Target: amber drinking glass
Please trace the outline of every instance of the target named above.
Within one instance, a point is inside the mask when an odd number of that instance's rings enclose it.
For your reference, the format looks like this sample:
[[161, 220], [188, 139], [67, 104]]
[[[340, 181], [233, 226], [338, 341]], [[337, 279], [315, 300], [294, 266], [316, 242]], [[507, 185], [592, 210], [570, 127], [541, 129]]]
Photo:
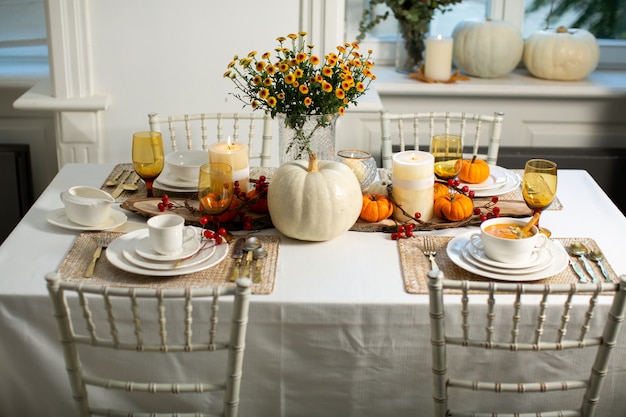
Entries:
[[[540, 213], [548, 207], [553, 201], [556, 195], [557, 185], [557, 164], [551, 161], [543, 159], [532, 159], [526, 162], [522, 183], [522, 195], [527, 206], [532, 209], [534, 213]], [[548, 229], [539, 227], [539, 219], [537, 219], [536, 225], [540, 232], [550, 237], [551, 233]]]
[[229, 164], [221, 163], [208, 163], [200, 166], [198, 188], [198, 198], [203, 208], [212, 216], [215, 229], [219, 228], [219, 216], [229, 209], [234, 195], [234, 190], [232, 172], [232, 168]]
[[444, 180], [454, 179], [460, 172], [462, 165], [462, 141], [460, 135], [443, 134], [433, 136], [431, 143], [430, 152], [434, 157], [434, 170], [437, 178]]
[[133, 166], [136, 173], [145, 183], [148, 197], [153, 197], [153, 182], [159, 176], [163, 169], [164, 165], [164, 151], [163, 147], [162, 136], [160, 132], [146, 131], [144, 132], [138, 132], [133, 134], [132, 155]]

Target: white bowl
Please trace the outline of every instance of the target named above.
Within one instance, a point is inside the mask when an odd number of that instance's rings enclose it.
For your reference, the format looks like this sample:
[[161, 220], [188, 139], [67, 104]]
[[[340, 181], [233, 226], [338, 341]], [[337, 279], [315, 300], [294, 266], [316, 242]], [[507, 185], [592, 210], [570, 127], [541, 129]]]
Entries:
[[166, 163], [173, 175], [185, 181], [197, 181], [199, 177], [199, 170], [202, 165], [208, 162], [208, 154], [206, 151], [196, 150], [186, 150], [168, 153], [165, 157]]
[[69, 220], [80, 225], [87, 226], [96, 226], [104, 223], [109, 220], [111, 207], [115, 200], [108, 192], [96, 188], [85, 186], [75, 186], [61, 193], [60, 197], [65, 206], [66, 215]]

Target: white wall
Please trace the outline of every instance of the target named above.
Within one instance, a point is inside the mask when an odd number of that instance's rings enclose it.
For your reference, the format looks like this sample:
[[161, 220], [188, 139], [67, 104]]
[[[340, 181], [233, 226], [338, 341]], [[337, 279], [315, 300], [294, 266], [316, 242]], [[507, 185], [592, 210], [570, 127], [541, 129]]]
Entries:
[[130, 161], [130, 139], [133, 131], [148, 129], [147, 115], [151, 112], [168, 113], [187, 113], [221, 111], [240, 111], [243, 104], [228, 94], [235, 91], [232, 82], [222, 77], [235, 53], [244, 56], [254, 49], [260, 52], [272, 51], [276, 44], [275, 38], [299, 31], [299, 2], [291, 0], [268, 1], [242, 0], [216, 3], [204, 0], [187, 0], [174, 2], [170, 0], [96, 0], [87, 2], [88, 9], [94, 93], [110, 95], [111, 105], [101, 115], [103, 130], [102, 140], [103, 162]]

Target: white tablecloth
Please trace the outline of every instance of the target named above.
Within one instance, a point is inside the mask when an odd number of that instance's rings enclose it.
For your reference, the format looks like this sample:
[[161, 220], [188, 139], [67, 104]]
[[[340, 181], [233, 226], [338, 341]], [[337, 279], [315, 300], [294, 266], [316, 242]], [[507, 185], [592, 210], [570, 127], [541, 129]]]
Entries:
[[[272, 295], [253, 295], [242, 386], [242, 416], [380, 416], [429, 415], [432, 406], [429, 332], [426, 296], [405, 293], [397, 247], [387, 234], [348, 232], [331, 241], [318, 243], [300, 242], [282, 236], [276, 286]], [[70, 164], [65, 166], [0, 248], [0, 417], [47, 415], [54, 416], [76, 416], [56, 335], [44, 279], [46, 273], [57, 269], [79, 232], [60, 228], [46, 222], [46, 213], [62, 206], [58, 193], [74, 185], [100, 186], [114, 164]], [[585, 171], [565, 170], [559, 172], [558, 197], [564, 209], [545, 211], [540, 222], [552, 230], [554, 237], [587, 237], [595, 239], [618, 274], [626, 273], [626, 219]], [[603, 389], [598, 416], [625, 416], [626, 398], [622, 392], [626, 384], [626, 338], [623, 331], [610, 374]], [[491, 372], [507, 374], [516, 371], [534, 374], [538, 362], [520, 363], [512, 362], [502, 369], [492, 368], [490, 353], [476, 356], [476, 363], [484, 363], [482, 376]], [[570, 362], [565, 363], [549, 358], [549, 367], [556, 375], [564, 367], [576, 366], [577, 357], [575, 352]], [[133, 230], [144, 226], [146, 220], [126, 211], [130, 221], [120, 230]], [[461, 234], [469, 229], [429, 232], [444, 235]], [[275, 229], [262, 232], [276, 234]]]

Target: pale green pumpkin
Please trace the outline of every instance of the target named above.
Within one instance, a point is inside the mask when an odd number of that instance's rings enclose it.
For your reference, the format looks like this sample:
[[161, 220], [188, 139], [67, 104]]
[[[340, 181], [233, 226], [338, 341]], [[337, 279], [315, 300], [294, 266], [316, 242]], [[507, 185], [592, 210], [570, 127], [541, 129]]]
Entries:
[[540, 30], [533, 33], [526, 39], [523, 60], [530, 73], [536, 77], [551, 80], [574, 81], [582, 79], [591, 73], [598, 65], [600, 51], [595, 36], [583, 29], [568, 29], [562, 26], [555, 29]]
[[488, 19], [484, 21], [476, 21], [468, 20], [458, 23], [453, 30], [453, 61], [457, 68], [469, 75], [484, 78], [495, 78], [504, 76], [512, 72], [522, 59], [524, 43], [521, 33], [516, 27], [505, 21]]
[[288, 237], [308, 241], [325, 241], [335, 238], [352, 227], [359, 217], [362, 204], [362, 193], [359, 183], [351, 169], [343, 163], [325, 160], [317, 161], [316, 155], [309, 155], [309, 161], [298, 160], [283, 163], [272, 176], [268, 190], [268, 206], [270, 217], [275, 228]]

